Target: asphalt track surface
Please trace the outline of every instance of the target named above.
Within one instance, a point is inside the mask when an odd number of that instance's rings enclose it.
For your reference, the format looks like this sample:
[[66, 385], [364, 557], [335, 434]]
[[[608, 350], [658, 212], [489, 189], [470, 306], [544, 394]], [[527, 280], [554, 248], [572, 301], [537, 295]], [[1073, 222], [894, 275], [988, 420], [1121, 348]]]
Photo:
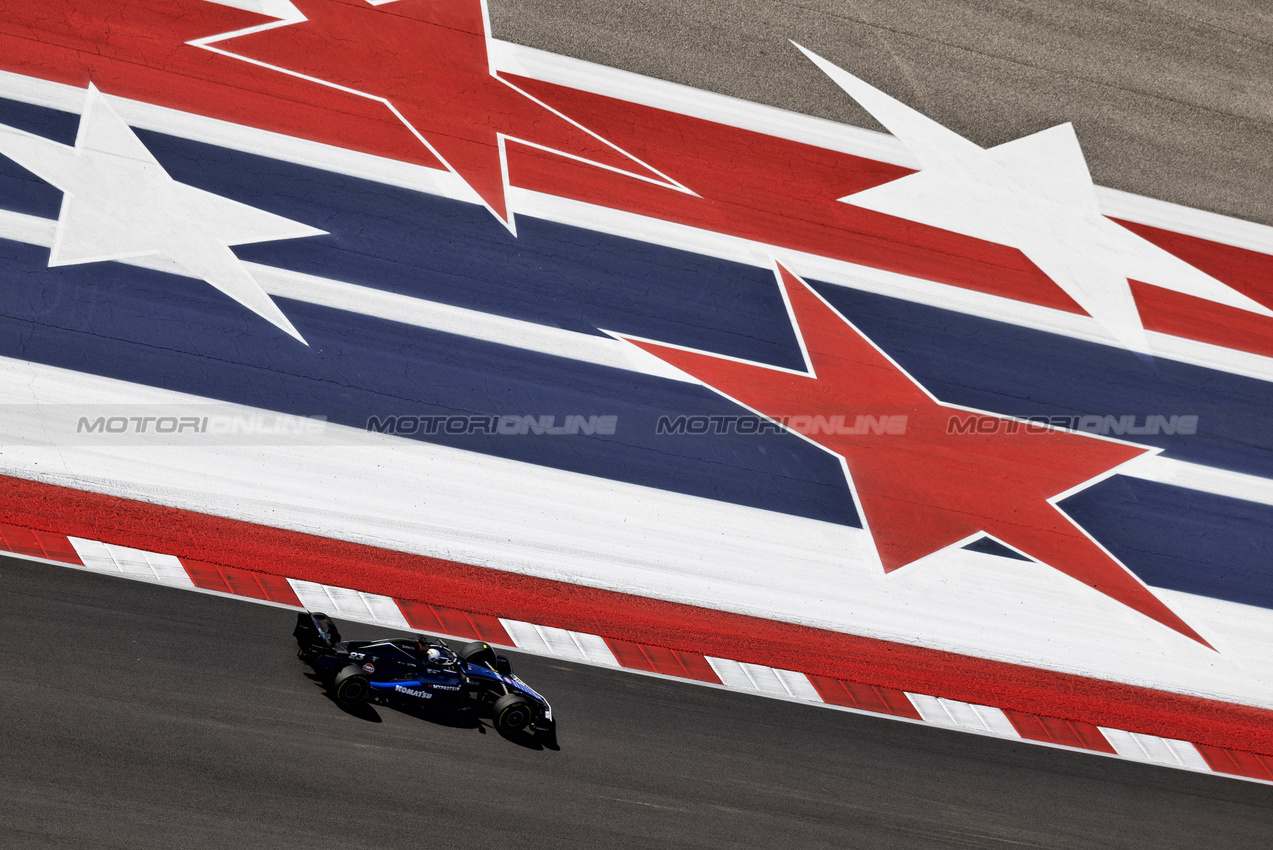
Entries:
[[704, 89], [864, 127], [883, 129], [787, 42], [794, 39], [984, 147], [998, 144], [1068, 121], [1073, 122], [1096, 183], [1273, 226], [1273, 4], [1261, 0], [779, 0], [490, 0], [493, 33], [499, 38]]
[[[0, 707], [0, 847], [391, 847], [462, 846], [534, 848], [723, 847], [808, 848], [1263, 848], [1273, 819], [1273, 788], [885, 720], [511, 653], [515, 669], [551, 700], [561, 723], [556, 751], [505, 739], [487, 727], [431, 721], [382, 707], [351, 714], [335, 706], [294, 657], [291, 611], [0, 557], [0, 635], [8, 665]], [[370, 637], [384, 632], [347, 623], [347, 637]]]

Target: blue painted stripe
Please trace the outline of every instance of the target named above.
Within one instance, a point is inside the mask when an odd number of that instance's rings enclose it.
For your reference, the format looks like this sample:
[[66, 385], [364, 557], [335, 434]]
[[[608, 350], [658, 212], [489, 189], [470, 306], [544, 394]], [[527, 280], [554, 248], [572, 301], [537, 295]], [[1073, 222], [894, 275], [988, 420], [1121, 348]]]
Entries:
[[330, 421], [365, 430], [370, 417], [409, 415], [552, 415], [560, 424], [567, 415], [615, 415], [618, 420], [615, 436], [490, 435], [486, 434], [416, 436], [467, 450], [684, 493], [839, 522], [858, 523], [851, 498], [837, 459], [789, 434], [705, 436], [657, 434], [658, 418], [692, 414], [731, 415], [738, 408], [703, 387], [528, 352], [298, 302], [281, 304], [311, 346], [300, 345], [201, 282], [110, 263], [43, 269], [43, 248], [0, 241], [0, 273], [11, 280], [8, 303], [0, 305], [0, 354], [7, 356], [294, 415], [327, 417]]
[[1273, 475], [1273, 392], [1266, 382], [1165, 359], [1146, 359], [1128, 351], [843, 287], [821, 284], [816, 288], [841, 312], [941, 401], [1018, 417], [1062, 417], [1074, 421], [1086, 416], [1121, 418], [1131, 415], [1139, 428], [1152, 416], [1197, 416], [1197, 430], [1195, 434], [1124, 434], [1122, 439], [1165, 448], [1168, 457], [1264, 476]]
[[326, 236], [240, 246], [235, 253], [247, 260], [592, 335], [606, 329], [795, 368], [804, 363], [771, 271], [744, 264], [721, 261], [519, 215], [517, 237], [513, 237], [482, 207], [333, 174], [145, 131], [139, 135], [175, 179], [326, 230]]
[[[0, 154], [0, 208], [45, 218], [57, 218], [63, 194]], [[70, 145], [74, 143], [79, 121], [78, 115], [0, 98], [0, 124]]]
[[80, 115], [9, 99], [0, 98], [0, 123], [28, 133], [34, 134], [67, 145], [73, 145], [77, 135]]
[[1273, 507], [1117, 475], [1062, 502], [1061, 508], [1149, 585], [1273, 609]]

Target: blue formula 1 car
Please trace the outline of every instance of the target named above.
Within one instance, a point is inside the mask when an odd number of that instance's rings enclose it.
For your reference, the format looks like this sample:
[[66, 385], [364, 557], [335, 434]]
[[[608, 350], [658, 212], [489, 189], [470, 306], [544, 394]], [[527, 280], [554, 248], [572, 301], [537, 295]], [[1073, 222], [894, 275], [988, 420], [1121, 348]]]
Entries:
[[365, 641], [342, 641], [336, 624], [323, 613], [299, 613], [293, 634], [299, 646], [298, 657], [312, 668], [340, 706], [350, 708], [369, 700], [381, 704], [399, 704], [432, 712], [475, 710], [490, 717], [497, 729], [505, 735], [527, 732], [554, 734], [554, 723], [550, 703], [511, 672], [510, 661], [481, 640], [469, 643], [455, 651], [440, 639], [423, 636]]

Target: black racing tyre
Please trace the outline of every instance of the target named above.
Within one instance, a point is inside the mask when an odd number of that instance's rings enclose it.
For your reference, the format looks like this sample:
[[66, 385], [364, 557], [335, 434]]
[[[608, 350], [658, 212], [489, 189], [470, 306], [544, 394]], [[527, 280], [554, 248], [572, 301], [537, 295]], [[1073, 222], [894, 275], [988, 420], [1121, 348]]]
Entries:
[[498, 662], [498, 658], [494, 650], [489, 644], [482, 641], [474, 641], [460, 648], [457, 654], [465, 661], [474, 664], [495, 668]]
[[352, 707], [362, 703], [366, 700], [371, 690], [368, 678], [360, 668], [354, 665], [348, 665], [337, 673], [332, 682], [332, 692], [336, 702], [343, 707]]
[[497, 699], [492, 708], [492, 717], [497, 730], [503, 734], [512, 734], [522, 731], [532, 720], [533, 710], [529, 702], [519, 694], [507, 694]]

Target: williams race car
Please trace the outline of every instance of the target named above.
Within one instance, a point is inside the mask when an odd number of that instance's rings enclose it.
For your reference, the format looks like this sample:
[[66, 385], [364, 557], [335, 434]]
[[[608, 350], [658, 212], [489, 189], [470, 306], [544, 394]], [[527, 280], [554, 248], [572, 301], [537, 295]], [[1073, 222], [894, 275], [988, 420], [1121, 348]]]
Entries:
[[293, 634], [299, 646], [298, 657], [312, 668], [340, 706], [349, 708], [369, 700], [382, 704], [402, 703], [430, 711], [476, 710], [489, 716], [500, 733], [537, 732], [552, 735], [555, 727], [549, 702], [512, 673], [509, 660], [479, 640], [453, 650], [441, 639], [423, 636], [365, 641], [342, 641], [336, 624], [323, 613], [299, 613]]

